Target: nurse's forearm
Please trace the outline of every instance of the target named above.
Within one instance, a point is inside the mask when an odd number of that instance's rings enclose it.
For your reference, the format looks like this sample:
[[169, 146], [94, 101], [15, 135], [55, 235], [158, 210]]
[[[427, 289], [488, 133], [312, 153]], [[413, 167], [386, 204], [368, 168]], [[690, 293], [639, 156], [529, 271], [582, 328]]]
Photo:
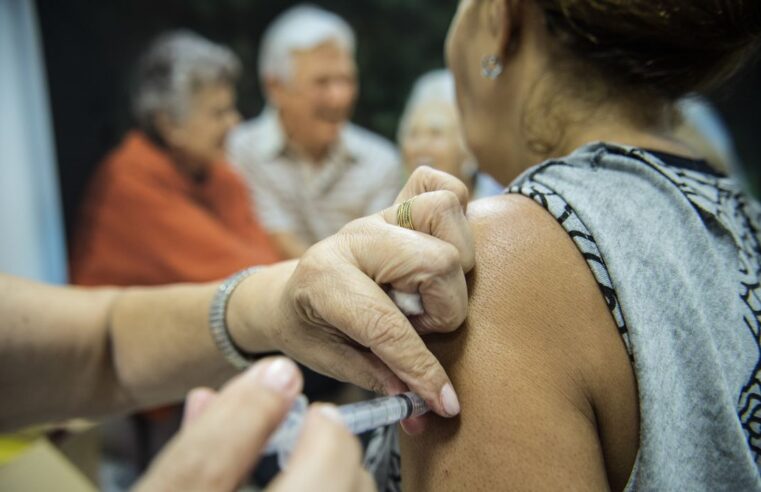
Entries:
[[[116, 299], [111, 317], [111, 334], [114, 350], [113, 363], [120, 387], [125, 388], [135, 402], [143, 404], [182, 398], [188, 389], [198, 386], [217, 386], [236, 372], [215, 346], [210, 333], [208, 314], [212, 298], [219, 283], [203, 286], [183, 285], [154, 289], [129, 289]], [[263, 268], [241, 282], [230, 296], [226, 314], [228, 330], [235, 344], [242, 349], [255, 354], [283, 350], [274, 343], [271, 334], [284, 317], [278, 310], [283, 289], [295, 266], [295, 262], [287, 262]]]
[[[179, 400], [191, 388], [197, 386], [217, 386], [236, 372], [220, 354], [211, 339], [208, 323], [208, 309], [218, 284], [119, 289], [84, 289], [68, 287], [53, 287], [0, 274], [0, 311], [4, 314], [0, 326], [0, 381], [4, 402], [0, 407], [0, 429], [6, 430], [29, 424], [75, 417], [94, 417]], [[286, 281], [293, 264], [283, 264], [249, 277], [239, 287], [241, 296], [233, 295], [228, 311], [230, 330], [234, 335], [243, 331], [246, 349], [256, 352], [273, 351], [268, 336], [253, 330], [268, 330], [272, 308], [263, 304], [278, 295], [277, 289]]]

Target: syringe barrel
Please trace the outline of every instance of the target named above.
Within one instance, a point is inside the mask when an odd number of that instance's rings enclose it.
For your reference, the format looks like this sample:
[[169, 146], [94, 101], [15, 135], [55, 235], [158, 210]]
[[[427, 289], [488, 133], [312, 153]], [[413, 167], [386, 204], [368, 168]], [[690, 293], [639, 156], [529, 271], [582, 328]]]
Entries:
[[[429, 408], [423, 399], [416, 394], [409, 392], [403, 394], [387, 397], [383, 397], [363, 402], [340, 406], [338, 409], [346, 425], [352, 433], [359, 434], [383, 426], [390, 425], [405, 419], [418, 416], [427, 412]], [[268, 442], [263, 453], [265, 454], [289, 452], [299, 436], [308, 405], [307, 398], [301, 395], [294, 403], [286, 418]]]
[[383, 426], [393, 424], [405, 419], [421, 415], [428, 411], [428, 407], [423, 399], [411, 392], [403, 394], [375, 399], [368, 401], [341, 406], [339, 410], [345, 423], [352, 433], [357, 434]]

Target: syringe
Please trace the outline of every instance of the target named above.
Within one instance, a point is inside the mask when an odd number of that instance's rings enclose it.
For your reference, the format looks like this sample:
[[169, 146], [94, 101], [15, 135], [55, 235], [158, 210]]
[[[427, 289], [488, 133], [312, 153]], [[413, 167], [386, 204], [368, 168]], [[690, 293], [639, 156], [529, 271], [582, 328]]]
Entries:
[[[374, 399], [337, 407], [344, 422], [352, 433], [359, 434], [380, 427], [392, 424], [413, 417], [422, 415], [429, 411], [429, 407], [421, 397], [414, 393], [408, 392], [402, 394]], [[277, 453], [280, 465], [283, 468], [299, 436], [308, 404], [305, 395], [300, 395], [283, 422], [269, 441], [264, 451], [264, 455]]]

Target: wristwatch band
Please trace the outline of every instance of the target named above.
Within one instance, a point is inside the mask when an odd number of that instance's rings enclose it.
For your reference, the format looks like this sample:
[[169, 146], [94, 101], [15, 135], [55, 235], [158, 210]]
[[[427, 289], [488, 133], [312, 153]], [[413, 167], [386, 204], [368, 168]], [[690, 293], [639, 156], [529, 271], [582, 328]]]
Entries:
[[217, 347], [224, 357], [237, 369], [242, 370], [250, 366], [254, 359], [253, 355], [245, 353], [238, 348], [232, 339], [229, 332], [226, 321], [226, 310], [231, 296], [236, 287], [245, 279], [263, 267], [251, 267], [235, 274], [228, 278], [218, 287], [211, 304], [209, 312], [209, 324], [212, 337]]

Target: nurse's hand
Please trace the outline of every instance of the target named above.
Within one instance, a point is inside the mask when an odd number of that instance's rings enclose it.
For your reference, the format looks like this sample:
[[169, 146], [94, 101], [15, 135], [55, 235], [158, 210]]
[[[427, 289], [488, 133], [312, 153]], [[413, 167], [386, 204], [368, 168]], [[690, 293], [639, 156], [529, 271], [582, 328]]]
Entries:
[[[459, 414], [459, 402], [446, 372], [421, 339], [420, 334], [436, 332], [450, 332], [462, 325], [467, 313], [467, 292], [465, 275], [474, 265], [474, 247], [470, 229], [465, 216], [468, 194], [466, 186], [452, 176], [429, 168], [420, 168], [414, 173], [394, 206], [372, 216], [352, 221], [335, 235], [316, 244], [301, 258], [283, 288], [277, 284], [277, 275], [272, 275], [272, 291], [280, 300], [265, 305], [278, 305], [269, 328], [272, 346], [319, 372], [378, 392], [395, 393], [411, 389], [423, 397], [435, 412], [445, 417]], [[424, 314], [406, 318], [386, 293], [391, 287], [396, 291], [420, 295]], [[397, 208], [410, 197], [415, 197], [410, 207], [413, 230], [397, 225]]]
[[[294, 363], [282, 357], [262, 360], [226, 385], [219, 394], [207, 389], [197, 389], [190, 393], [186, 403], [186, 413], [182, 429], [155, 461], [137, 487], [137, 491], [163, 491], [167, 490], [230, 491], [248, 477], [268, 439], [283, 419], [302, 387], [302, 378]], [[328, 405], [312, 405], [306, 418], [304, 430], [290, 458], [287, 469], [279, 474], [266, 490], [271, 491], [300, 491], [320, 487], [338, 491], [372, 491], [375, 486], [370, 476], [361, 466], [361, 449], [357, 440], [340, 421], [335, 407]]]

